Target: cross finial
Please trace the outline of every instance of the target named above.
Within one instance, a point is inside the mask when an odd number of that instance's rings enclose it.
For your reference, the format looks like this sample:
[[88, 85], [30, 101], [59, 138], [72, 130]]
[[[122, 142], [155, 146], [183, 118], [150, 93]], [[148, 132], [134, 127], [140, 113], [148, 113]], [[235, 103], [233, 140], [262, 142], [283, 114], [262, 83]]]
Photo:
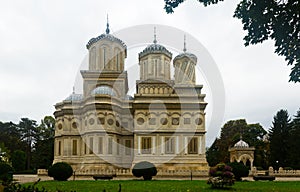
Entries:
[[107, 23], [106, 34], [109, 34], [110, 32], [109, 26], [108, 13], [107, 16]]
[[156, 34], [156, 27], [154, 27], [154, 39], [153, 43], [156, 44], [157, 43]]
[[185, 53], [187, 49], [186, 48], [186, 35], [184, 35], [184, 46], [183, 50]]
[[240, 136], [240, 140], [242, 140], [242, 133]]

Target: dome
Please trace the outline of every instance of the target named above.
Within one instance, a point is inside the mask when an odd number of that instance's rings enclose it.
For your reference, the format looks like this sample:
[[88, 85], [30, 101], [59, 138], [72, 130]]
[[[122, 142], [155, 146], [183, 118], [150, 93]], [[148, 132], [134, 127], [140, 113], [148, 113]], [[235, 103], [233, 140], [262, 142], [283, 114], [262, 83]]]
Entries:
[[97, 87], [93, 90], [92, 90], [91, 94], [94, 95], [101, 94], [105, 95], [116, 96], [115, 92], [111, 87], [107, 86], [101, 86]]
[[63, 101], [81, 101], [83, 99], [83, 95], [81, 94], [75, 94], [74, 92]]
[[237, 142], [234, 146], [234, 147], [239, 148], [248, 148], [249, 146], [245, 141], [241, 140]]
[[196, 55], [195, 55], [191, 53], [185, 51], [187, 51], [186, 44], [186, 37], [184, 34], [184, 44], [183, 53], [180, 54], [175, 57], [174, 60], [175, 61], [179, 59], [181, 59], [185, 57], [188, 57], [186, 58], [190, 59], [195, 63], [197, 63], [197, 59]]
[[159, 44], [155, 43], [153, 44], [152, 44], [146, 47], [143, 51], [139, 53], [139, 58], [143, 57], [149, 54], [154, 54], [158, 53], [160, 54], [164, 54], [169, 57], [171, 58], [172, 57], [172, 53], [169, 51], [163, 46]]
[[183, 59], [181, 58], [188, 57], [186, 58], [190, 59], [195, 63], [197, 63], [197, 59], [196, 55], [193, 54], [188, 52], [183, 52], [185, 53], [182, 53], [178, 55], [174, 58], [174, 62], [175, 61], [179, 59]]
[[88, 50], [94, 43], [95, 43], [101, 40], [102, 40], [106, 39], [110, 41], [119, 43], [124, 49], [127, 49], [127, 47], [125, 43], [121, 40], [110, 34], [108, 33], [110, 33], [109, 24], [107, 20], [107, 25], [106, 32], [105, 34], [101, 34], [101, 35], [95, 38], [90, 39], [86, 46]]
[[101, 34], [101, 35], [95, 38], [90, 39], [86, 46], [88, 50], [93, 44], [94, 44], [99, 41], [102, 40], [106, 39], [110, 41], [119, 43], [124, 49], [127, 49], [127, 47], [125, 43], [123, 41], [116, 37], [110, 34]]

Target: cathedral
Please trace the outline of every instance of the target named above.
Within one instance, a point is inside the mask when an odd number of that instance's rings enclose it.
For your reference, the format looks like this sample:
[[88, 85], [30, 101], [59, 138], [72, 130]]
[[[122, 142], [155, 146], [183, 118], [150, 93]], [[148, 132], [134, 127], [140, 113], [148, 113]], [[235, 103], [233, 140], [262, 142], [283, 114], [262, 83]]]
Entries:
[[[127, 47], [124, 41], [110, 34], [108, 22], [106, 32], [95, 38], [90, 39], [86, 46], [89, 54], [88, 69], [80, 71], [83, 79], [83, 93], [78, 95], [74, 92], [64, 100], [56, 104], [54, 114], [56, 121], [55, 130], [54, 163], [63, 161], [72, 165], [73, 169], [96, 170], [131, 169], [137, 162], [148, 161], [154, 164], [158, 169], [173, 170], [197, 170], [208, 171], [208, 166], [205, 154], [205, 109], [207, 104], [204, 100], [205, 94], [201, 93], [202, 85], [196, 85], [195, 69], [197, 62], [197, 58], [194, 54], [187, 52], [185, 42], [183, 52], [173, 58], [173, 54], [162, 45], [157, 42], [155, 31], [153, 43], [144, 48], [138, 55], [139, 63], [139, 78], [136, 82], [136, 92], [133, 96], [128, 95], [128, 75], [124, 68], [127, 55]], [[174, 77], [171, 77], [171, 66], [174, 70]]]

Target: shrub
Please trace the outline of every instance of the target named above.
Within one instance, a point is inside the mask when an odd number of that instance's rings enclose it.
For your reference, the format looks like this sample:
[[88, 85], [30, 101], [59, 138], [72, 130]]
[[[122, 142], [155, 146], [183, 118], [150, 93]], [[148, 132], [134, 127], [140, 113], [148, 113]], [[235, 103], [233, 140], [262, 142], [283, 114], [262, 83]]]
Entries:
[[137, 177], [143, 177], [145, 181], [146, 180], [152, 180], [152, 176], [155, 176], [157, 174], [157, 170], [154, 164], [151, 163], [146, 161], [143, 161], [136, 164], [135, 165], [132, 170], [133, 175]]
[[73, 172], [73, 170], [71, 166], [68, 163], [64, 162], [60, 162], [52, 165], [48, 170], [48, 176], [52, 177], [55, 179], [53, 180], [61, 181], [65, 181], [72, 176]]
[[0, 180], [4, 182], [5, 182], [9, 181], [13, 179], [13, 169], [10, 165], [6, 163], [0, 162]]
[[239, 181], [243, 180], [242, 179], [242, 177], [247, 177], [249, 175], [249, 171], [247, 165], [246, 167], [243, 163], [239, 162], [241, 163], [235, 162], [230, 163], [228, 164], [232, 167], [232, 171], [236, 180]]
[[209, 184], [214, 188], [223, 188], [228, 186], [232, 186], [234, 183], [233, 175], [231, 167], [223, 163], [220, 163], [214, 167], [210, 168], [209, 173], [210, 177], [208, 181], [207, 180], [207, 184]]
[[14, 151], [11, 157], [12, 161], [12, 165], [15, 171], [17, 172], [24, 171], [26, 168], [26, 154], [25, 152], [20, 150], [15, 150], [17, 151]]

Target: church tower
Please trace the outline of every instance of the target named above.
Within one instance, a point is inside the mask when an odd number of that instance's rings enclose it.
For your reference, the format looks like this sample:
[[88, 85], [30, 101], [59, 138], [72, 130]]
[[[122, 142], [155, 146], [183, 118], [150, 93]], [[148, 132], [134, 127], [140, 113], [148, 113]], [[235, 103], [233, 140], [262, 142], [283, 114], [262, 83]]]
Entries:
[[195, 85], [195, 67], [197, 63], [197, 58], [194, 54], [187, 52], [186, 45], [186, 40], [184, 35], [184, 48], [183, 50], [184, 52], [180, 54], [175, 57], [173, 62], [175, 70], [175, 76], [174, 74], [176, 84]]
[[156, 29], [154, 29], [154, 39], [153, 44], [152, 44], [148, 46], [140, 53], [139, 54], [140, 76], [140, 80], [145, 81], [149, 80], [168, 81], [170, 80], [170, 64], [172, 57], [172, 53], [168, 51], [165, 47], [157, 43], [156, 34]]
[[94, 90], [100, 86], [104, 86], [108, 89], [112, 88], [112, 90], [116, 96], [120, 97], [124, 97], [128, 91], [128, 86], [127, 73], [124, 69], [124, 63], [127, 56], [127, 48], [124, 42], [118, 38], [110, 34], [109, 24], [107, 20], [106, 33], [102, 34], [95, 38], [90, 39], [86, 46], [89, 52], [89, 69], [81, 71], [84, 81], [84, 96], [88, 96]]

